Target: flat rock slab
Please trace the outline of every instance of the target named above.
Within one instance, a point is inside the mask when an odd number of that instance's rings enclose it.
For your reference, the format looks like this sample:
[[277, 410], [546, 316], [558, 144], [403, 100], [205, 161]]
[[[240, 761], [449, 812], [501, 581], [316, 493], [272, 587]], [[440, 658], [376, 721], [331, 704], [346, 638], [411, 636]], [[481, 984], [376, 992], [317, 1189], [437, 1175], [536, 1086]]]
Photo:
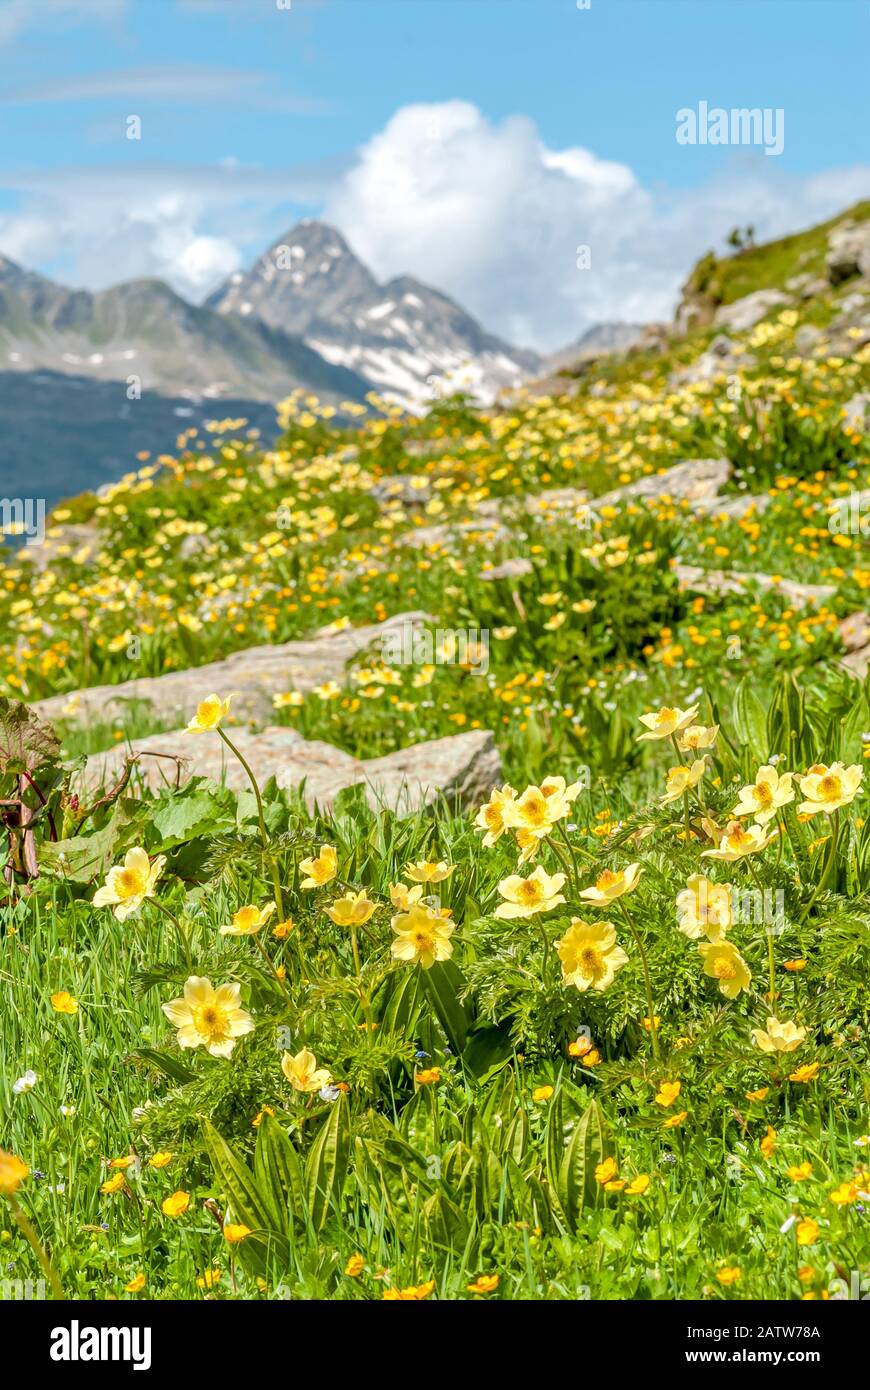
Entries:
[[[388, 808], [402, 815], [411, 814], [443, 797], [462, 810], [480, 805], [502, 779], [501, 760], [490, 731], [476, 730], [416, 744], [379, 758], [362, 761], [328, 743], [307, 740], [291, 728], [271, 726], [257, 733], [234, 728], [229, 734], [262, 787], [273, 775], [281, 788], [303, 787], [308, 809], [329, 810], [340, 790], [362, 784], [371, 809]], [[132, 752], [138, 755], [141, 780], [152, 792], [182, 784], [193, 776], [207, 777], [238, 792], [251, 787], [241, 764], [230, 753], [217, 734], [187, 735], [180, 730], [131, 741]], [[114, 784], [119, 778], [129, 749], [119, 746], [90, 756], [81, 776], [88, 788]]]
[[731, 463], [723, 457], [715, 459], [708, 458], [684, 460], [661, 473], [644, 476], [633, 482], [593, 499], [592, 506], [596, 511], [605, 506], [616, 506], [628, 501], [646, 501], [653, 502], [662, 500], [685, 501], [691, 504], [702, 503], [715, 498], [731, 477]]
[[836, 586], [803, 584], [762, 574], [744, 573], [716, 570], [708, 570], [695, 566], [676, 564], [673, 568], [681, 587], [713, 595], [743, 594], [754, 585], [762, 590], [776, 590], [791, 604], [801, 607], [827, 602], [836, 592]]
[[237, 651], [225, 659], [182, 671], [70, 692], [35, 702], [33, 708], [44, 719], [85, 726], [121, 716], [125, 701], [146, 701], [156, 718], [182, 725], [193, 715], [199, 702], [214, 692], [222, 696], [235, 693], [231, 711], [237, 720], [267, 722], [273, 715], [272, 695], [295, 690], [305, 693], [328, 681], [344, 681], [347, 663], [358, 654], [406, 625], [418, 626], [427, 621], [427, 615], [418, 611], [396, 615], [380, 624], [337, 631], [327, 628], [308, 639], [275, 645], [264, 645]]

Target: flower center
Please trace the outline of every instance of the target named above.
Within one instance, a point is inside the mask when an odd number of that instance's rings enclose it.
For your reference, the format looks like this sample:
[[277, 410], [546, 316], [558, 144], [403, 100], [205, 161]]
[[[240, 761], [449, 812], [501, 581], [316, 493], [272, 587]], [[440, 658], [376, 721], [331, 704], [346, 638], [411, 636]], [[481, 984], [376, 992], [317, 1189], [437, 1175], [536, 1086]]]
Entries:
[[835, 775], [827, 775], [819, 782], [819, 790], [824, 799], [836, 799], [840, 797], [841, 793], [841, 786], [840, 779]]
[[225, 1018], [222, 1010], [212, 1004], [200, 1006], [194, 1013], [194, 1022], [198, 1032], [210, 1040], [224, 1036], [225, 1030]]
[[519, 890], [519, 896], [525, 902], [530, 904], [539, 902], [542, 898], [543, 894], [539, 883], [531, 879], [528, 879], [524, 881]]
[[121, 872], [116, 882], [119, 898], [129, 898], [145, 892], [146, 882], [144, 876], [137, 870], [124, 868]]
[[725, 959], [720, 959], [714, 963], [714, 976], [720, 980], [726, 981], [734, 979], [736, 975], [736, 967], [732, 961]]
[[583, 974], [595, 978], [599, 977], [603, 972], [603, 964], [600, 952], [590, 945], [582, 949], [579, 954], [579, 966]]

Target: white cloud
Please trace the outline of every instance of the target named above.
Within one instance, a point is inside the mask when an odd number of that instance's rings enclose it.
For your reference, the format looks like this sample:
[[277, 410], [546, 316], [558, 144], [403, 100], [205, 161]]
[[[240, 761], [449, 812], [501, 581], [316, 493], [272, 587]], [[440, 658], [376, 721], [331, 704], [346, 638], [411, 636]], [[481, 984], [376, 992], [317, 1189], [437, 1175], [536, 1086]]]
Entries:
[[[740, 150], [724, 172], [698, 189], [676, 191], [645, 189], [628, 166], [603, 160], [584, 147], [548, 150], [530, 119], [516, 116], [494, 126], [470, 102], [404, 106], [359, 152], [356, 164], [328, 196], [324, 216], [344, 230], [355, 250], [383, 277], [407, 271], [451, 294], [493, 330], [513, 341], [549, 350], [570, 342], [594, 321], [667, 318], [672, 313], [681, 284], [694, 260], [709, 247], [722, 248], [724, 237], [733, 224], [752, 222], [759, 238], [780, 235], [830, 216], [869, 191], [870, 169], [846, 169], [808, 176], [780, 175], [767, 158]], [[577, 246], [590, 247], [591, 270], [577, 269]]]
[[127, 9], [127, 0], [49, 0], [48, 4], [39, 4], [32, 0], [0, 0], [0, 45], [11, 42], [24, 32], [33, 29], [52, 30], [58, 27], [68, 27], [91, 23], [116, 23], [123, 17]]

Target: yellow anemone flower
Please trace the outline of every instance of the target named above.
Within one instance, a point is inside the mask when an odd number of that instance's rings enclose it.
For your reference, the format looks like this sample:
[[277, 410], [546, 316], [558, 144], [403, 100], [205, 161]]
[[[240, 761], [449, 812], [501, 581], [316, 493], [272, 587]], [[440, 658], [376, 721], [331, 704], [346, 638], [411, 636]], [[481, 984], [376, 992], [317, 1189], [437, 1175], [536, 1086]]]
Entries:
[[288, 1051], [282, 1055], [281, 1066], [284, 1075], [294, 1089], [306, 1094], [316, 1092], [329, 1085], [332, 1079], [330, 1072], [322, 1067], [318, 1069], [315, 1055], [309, 1049], [302, 1049], [294, 1058]]
[[738, 802], [733, 811], [733, 816], [743, 816], [752, 815], [758, 825], [764, 826], [775, 817], [778, 809], [792, 802], [796, 798], [792, 783], [793, 774], [789, 772], [779, 775], [773, 765], [765, 765], [758, 770], [754, 784], [745, 786], [740, 790]]
[[335, 924], [345, 927], [363, 924], [369, 920], [376, 909], [376, 904], [368, 899], [365, 889], [358, 892], [349, 891], [342, 897], [334, 901], [326, 910], [327, 914]]
[[583, 992], [591, 988], [600, 992], [607, 989], [614, 979], [616, 972], [628, 962], [628, 956], [617, 943], [616, 930], [610, 922], [587, 923], [577, 918], [572, 918], [570, 926], [563, 937], [555, 943], [562, 967], [563, 983]]
[[619, 871], [606, 870], [601, 873], [593, 886], [585, 889], [579, 894], [581, 898], [597, 904], [607, 904], [636, 888], [642, 871], [638, 863], [634, 863]]
[[639, 736], [637, 741], [664, 739], [682, 731], [691, 725], [698, 711], [698, 705], [694, 704], [685, 710], [674, 707], [664, 707], [656, 711], [641, 715], [640, 720], [646, 727], [647, 731]]
[[718, 847], [713, 849], [702, 851], [701, 858], [706, 857], [723, 862], [733, 862], [747, 855], [761, 851], [767, 847], [776, 837], [775, 833], [767, 836], [762, 826], [755, 824], [743, 828], [738, 821], [730, 821]]
[[504, 816], [504, 808], [507, 803], [516, 799], [516, 791], [508, 785], [504, 785], [500, 790], [494, 788], [491, 793], [489, 802], [479, 808], [474, 823], [476, 828], [485, 831], [483, 841], [484, 847], [492, 847], [506, 830], [507, 826]]
[[542, 787], [528, 786], [520, 796], [504, 803], [502, 810], [503, 819], [510, 828], [529, 831], [541, 839], [548, 834], [553, 825], [570, 814], [572, 805], [565, 792], [554, 788], [548, 794]]
[[800, 787], [805, 799], [798, 807], [799, 814], [809, 817], [822, 813], [831, 814], [834, 810], [851, 803], [860, 791], [863, 778], [863, 770], [858, 764], [846, 768], [842, 762], [835, 762], [829, 766], [818, 764], [810, 768], [805, 776], [800, 779]]
[[323, 886], [334, 878], [337, 872], [337, 853], [333, 847], [327, 844], [321, 847], [320, 854], [315, 858], [307, 858], [302, 860], [299, 865], [300, 871], [306, 875], [300, 885], [302, 889], [312, 889]]
[[155, 887], [166, 861], [165, 856], [158, 856], [152, 864], [145, 850], [141, 848], [132, 848], [126, 853], [123, 865], [109, 869], [104, 886], [97, 890], [92, 901], [96, 907], [112, 905], [114, 916], [121, 921], [138, 911], [145, 899], [154, 896]]
[[694, 752], [712, 747], [716, 740], [719, 730], [719, 726], [690, 725], [681, 731], [677, 738], [677, 746], [681, 752]]
[[398, 884], [390, 884], [389, 891], [392, 905], [398, 910], [407, 912], [412, 904], [419, 902], [423, 894], [423, 886], [418, 884], [411, 888], [400, 883]]
[[774, 1017], [768, 1017], [766, 1031], [758, 1028], [752, 1031], [752, 1036], [757, 1046], [763, 1051], [769, 1053], [791, 1052], [797, 1049], [806, 1038], [806, 1028], [798, 1027], [792, 1019], [781, 1023]]
[[253, 1031], [255, 1026], [252, 1017], [240, 1007], [240, 986], [236, 984], [221, 985], [215, 990], [208, 978], [192, 976], [185, 983], [183, 997], [162, 1005], [163, 1013], [177, 1029], [177, 1043], [183, 1048], [205, 1047], [212, 1057], [230, 1058], [238, 1038]]
[[449, 959], [454, 949], [450, 938], [455, 928], [452, 922], [423, 903], [412, 903], [408, 912], [398, 914], [392, 918], [391, 927], [397, 938], [391, 943], [391, 954], [394, 959], [406, 963], [419, 963], [426, 970], [436, 962]]
[[679, 799], [688, 790], [695, 787], [703, 776], [706, 766], [706, 758], [696, 759], [690, 766], [682, 765], [670, 768], [666, 777], [666, 791], [659, 804], [665, 805]]
[[223, 718], [229, 714], [231, 701], [235, 697], [231, 694], [223, 699], [216, 694], [211, 694], [203, 701], [198, 704], [195, 714], [183, 733], [196, 734], [217, 730]]
[[679, 930], [691, 939], [699, 939], [703, 934], [711, 941], [723, 938], [733, 923], [732, 914], [733, 888], [731, 884], [715, 884], [702, 875], [695, 874], [689, 877], [686, 888], [679, 893], [676, 900]]
[[241, 908], [233, 915], [231, 924], [222, 926], [219, 932], [223, 935], [252, 935], [259, 931], [268, 921], [277, 908], [275, 902], [271, 901], [261, 909], [253, 905], [248, 905]]
[[719, 984], [720, 992], [727, 998], [732, 999], [749, 986], [751, 979], [750, 971], [745, 961], [735, 947], [725, 939], [699, 945], [698, 949], [703, 958], [705, 974], [717, 980]]
[[506, 919], [526, 917], [551, 910], [567, 901], [561, 891], [567, 877], [562, 872], [551, 876], [539, 865], [525, 880], [519, 875], [511, 875], [498, 884], [498, 891], [506, 901], [497, 907], [494, 914], [497, 918]]
[[405, 877], [418, 884], [437, 883], [444, 881], [454, 872], [456, 865], [448, 865], [444, 860], [435, 862], [423, 861], [405, 865]]

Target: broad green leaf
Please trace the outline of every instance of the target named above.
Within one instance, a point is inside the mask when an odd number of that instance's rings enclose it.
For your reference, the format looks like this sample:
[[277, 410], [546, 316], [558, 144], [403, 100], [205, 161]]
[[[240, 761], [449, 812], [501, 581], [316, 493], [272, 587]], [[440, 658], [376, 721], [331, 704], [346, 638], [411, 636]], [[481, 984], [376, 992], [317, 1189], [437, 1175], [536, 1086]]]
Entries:
[[340, 1097], [333, 1105], [325, 1122], [322, 1126], [309, 1153], [305, 1169], [306, 1200], [312, 1223], [316, 1231], [322, 1229], [333, 1205], [339, 1202], [346, 1173], [349, 1153], [350, 1135], [344, 1098]]

